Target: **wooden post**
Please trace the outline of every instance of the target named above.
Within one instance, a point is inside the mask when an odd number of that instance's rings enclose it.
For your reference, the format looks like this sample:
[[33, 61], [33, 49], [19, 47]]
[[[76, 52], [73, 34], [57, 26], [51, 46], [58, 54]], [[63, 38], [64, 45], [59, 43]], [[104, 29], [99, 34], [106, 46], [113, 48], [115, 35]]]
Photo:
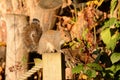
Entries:
[[27, 58], [28, 56], [26, 48], [25, 48], [22, 40], [22, 36], [23, 26], [24, 28], [27, 24], [28, 26], [28, 21], [26, 16], [22, 15], [8, 14], [9, 15], [5, 15], [5, 17], [7, 28], [7, 46], [6, 61], [6, 72], [5, 70], [6, 76], [6, 80], [18, 80], [19, 76], [25, 72], [26, 72], [27, 68]]
[[64, 60], [64, 56], [60, 53], [44, 53], [42, 58], [43, 60], [43, 80], [65, 80], [65, 67], [64, 62], [65, 64]]

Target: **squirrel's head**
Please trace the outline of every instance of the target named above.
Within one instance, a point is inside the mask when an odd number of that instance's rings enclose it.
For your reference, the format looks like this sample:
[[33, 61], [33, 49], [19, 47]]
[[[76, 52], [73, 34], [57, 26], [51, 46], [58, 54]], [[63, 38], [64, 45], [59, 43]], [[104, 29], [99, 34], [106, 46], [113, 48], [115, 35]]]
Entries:
[[65, 43], [66, 42], [70, 42], [72, 40], [70, 32], [65, 30], [62, 30], [61, 32], [61, 36]]
[[62, 40], [62, 42], [70, 42], [72, 40], [71, 36], [70, 31], [65, 28], [64, 28], [60, 26], [58, 26], [58, 28], [61, 34]]

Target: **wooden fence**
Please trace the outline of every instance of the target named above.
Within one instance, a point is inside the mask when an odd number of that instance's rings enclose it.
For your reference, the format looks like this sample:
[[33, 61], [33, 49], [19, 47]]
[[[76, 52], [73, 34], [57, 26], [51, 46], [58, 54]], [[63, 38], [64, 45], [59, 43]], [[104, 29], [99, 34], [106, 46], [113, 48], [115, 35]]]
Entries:
[[64, 62], [65, 64], [64, 59], [64, 55], [60, 53], [44, 53], [42, 56], [42, 60], [40, 64], [36, 65], [27, 72], [20, 76], [18, 80], [25, 80], [26, 79], [36, 72], [40, 70], [40, 68], [43, 68], [43, 80], [65, 80], [65, 66]]

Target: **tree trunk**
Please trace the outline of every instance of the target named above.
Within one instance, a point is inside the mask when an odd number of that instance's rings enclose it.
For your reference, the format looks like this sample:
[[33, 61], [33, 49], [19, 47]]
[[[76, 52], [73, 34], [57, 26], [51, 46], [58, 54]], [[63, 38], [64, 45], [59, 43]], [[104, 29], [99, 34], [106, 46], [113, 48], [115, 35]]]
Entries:
[[[32, 0], [28, 0], [27, 6], [30, 8], [30, 15], [31, 21], [34, 17], [35, 18], [39, 19], [41, 27], [42, 27], [43, 32], [44, 32], [50, 29], [54, 29], [53, 28], [55, 24], [56, 18], [57, 18], [56, 15], [58, 14], [59, 8], [62, 3], [63, 2], [59, 2], [62, 0], [57, 1], [60, 3], [55, 2], [57, 3], [53, 4], [52, 3], [53, 7], [48, 7], [52, 5], [48, 5], [46, 4], [51, 3], [52, 0], [47, 0], [46, 2], [48, 3], [43, 2], [46, 0], [41, 0], [38, 2], [36, 2]], [[47, 5], [47, 7], [44, 7], [44, 5]], [[56, 5], [57, 4], [59, 5]]]

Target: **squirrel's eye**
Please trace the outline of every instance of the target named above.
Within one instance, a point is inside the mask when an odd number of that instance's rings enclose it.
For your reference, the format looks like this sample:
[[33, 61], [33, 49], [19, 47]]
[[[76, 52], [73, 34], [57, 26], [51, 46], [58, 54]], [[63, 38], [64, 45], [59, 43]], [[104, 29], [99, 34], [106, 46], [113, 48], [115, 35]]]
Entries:
[[33, 37], [36, 35], [32, 34], [32, 38]]
[[65, 37], [67, 36], [66, 34]]

